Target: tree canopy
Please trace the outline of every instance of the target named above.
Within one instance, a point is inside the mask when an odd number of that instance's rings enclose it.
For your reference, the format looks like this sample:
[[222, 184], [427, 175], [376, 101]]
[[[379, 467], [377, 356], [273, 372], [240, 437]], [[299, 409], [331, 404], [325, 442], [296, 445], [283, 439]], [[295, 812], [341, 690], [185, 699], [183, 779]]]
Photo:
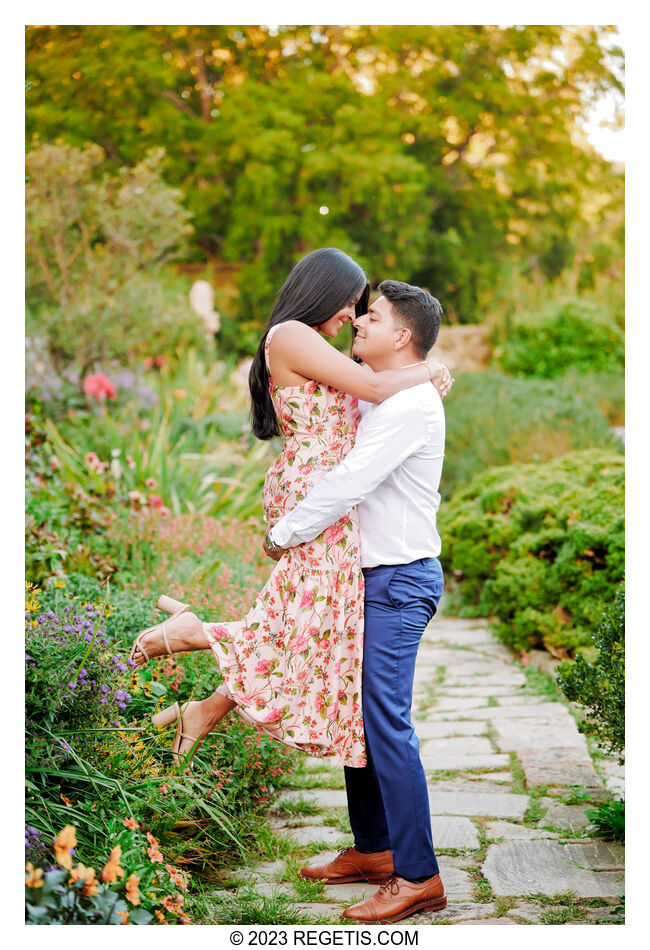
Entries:
[[374, 282], [388, 276], [426, 285], [460, 320], [474, 320], [478, 295], [495, 282], [506, 265], [537, 269], [548, 278], [596, 254], [604, 268], [622, 246], [623, 173], [601, 158], [588, 143], [580, 125], [595, 97], [622, 85], [617, 72], [623, 52], [610, 43], [615, 27], [597, 26], [40, 26], [27, 28], [27, 131], [29, 143], [61, 141], [79, 147], [96, 142], [115, 167], [137, 165], [152, 148], [165, 148], [165, 181], [181, 188], [195, 228], [192, 258], [210, 255], [242, 265], [238, 277], [241, 311], [261, 319], [291, 265], [302, 255], [317, 246], [339, 245], [358, 259]]

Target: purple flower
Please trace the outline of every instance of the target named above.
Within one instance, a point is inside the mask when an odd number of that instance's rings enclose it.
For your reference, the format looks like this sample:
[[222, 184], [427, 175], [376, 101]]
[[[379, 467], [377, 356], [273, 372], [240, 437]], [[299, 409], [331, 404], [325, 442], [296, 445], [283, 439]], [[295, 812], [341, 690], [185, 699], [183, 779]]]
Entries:
[[110, 688], [106, 685], [104, 684], [100, 687], [100, 691], [103, 693], [108, 693], [110, 692]]
[[91, 633], [87, 632], [84, 636], [84, 641], [88, 642], [92, 642], [93, 637]]
[[31, 658], [29, 654], [25, 653], [25, 662], [28, 662]]

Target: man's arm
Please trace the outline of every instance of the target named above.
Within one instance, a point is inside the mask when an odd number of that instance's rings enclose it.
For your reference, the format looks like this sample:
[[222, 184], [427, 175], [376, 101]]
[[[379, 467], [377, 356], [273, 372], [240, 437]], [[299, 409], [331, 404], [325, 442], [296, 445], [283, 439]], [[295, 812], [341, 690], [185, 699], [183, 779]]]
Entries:
[[424, 444], [426, 436], [426, 420], [423, 411], [409, 402], [405, 406], [400, 398], [387, 401], [368, 412], [360, 423], [354, 447], [336, 469], [324, 476], [302, 501], [287, 515], [275, 524], [268, 534], [272, 542], [284, 549], [312, 540], [370, 494], [397, 467]]

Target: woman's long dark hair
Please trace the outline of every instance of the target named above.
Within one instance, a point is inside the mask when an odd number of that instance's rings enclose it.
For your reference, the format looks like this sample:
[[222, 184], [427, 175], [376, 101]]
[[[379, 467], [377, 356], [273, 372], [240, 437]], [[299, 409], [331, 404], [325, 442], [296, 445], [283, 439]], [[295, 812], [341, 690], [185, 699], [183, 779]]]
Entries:
[[277, 295], [271, 315], [255, 356], [249, 374], [249, 387], [252, 399], [252, 432], [260, 439], [267, 440], [281, 434], [269, 390], [269, 380], [265, 359], [265, 342], [269, 330], [278, 324], [292, 320], [297, 320], [309, 326], [319, 326], [333, 316], [361, 291], [361, 296], [355, 308], [357, 316], [367, 312], [369, 296], [369, 287], [366, 276], [361, 267], [344, 252], [335, 248], [322, 248], [309, 253], [295, 265]]

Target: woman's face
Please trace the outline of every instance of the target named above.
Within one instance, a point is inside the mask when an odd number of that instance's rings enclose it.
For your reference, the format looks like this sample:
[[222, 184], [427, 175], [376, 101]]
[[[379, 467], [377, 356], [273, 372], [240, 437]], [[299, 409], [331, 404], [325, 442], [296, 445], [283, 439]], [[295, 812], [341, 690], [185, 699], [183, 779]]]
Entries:
[[318, 326], [318, 331], [328, 338], [334, 339], [344, 324], [352, 322], [355, 318], [355, 307], [362, 294], [363, 290], [360, 290], [358, 294], [352, 299], [341, 309], [326, 321]]

